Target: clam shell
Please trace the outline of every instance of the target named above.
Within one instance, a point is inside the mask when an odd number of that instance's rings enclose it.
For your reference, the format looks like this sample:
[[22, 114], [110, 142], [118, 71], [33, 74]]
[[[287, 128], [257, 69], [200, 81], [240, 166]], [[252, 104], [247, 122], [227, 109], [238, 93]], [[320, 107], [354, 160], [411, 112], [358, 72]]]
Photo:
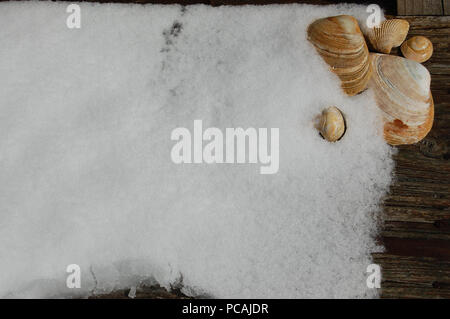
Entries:
[[422, 63], [428, 60], [432, 56], [433, 52], [433, 47], [432, 43], [428, 38], [421, 36], [415, 36], [402, 43], [401, 50], [405, 58], [416, 61], [417, 62]]
[[342, 87], [345, 93], [349, 95], [355, 95], [366, 89], [371, 73], [371, 68], [368, 49], [363, 35], [355, 18], [347, 15], [341, 15], [317, 20], [310, 24], [307, 31], [308, 39], [315, 47], [318, 52], [325, 61], [330, 67], [332, 72], [338, 75], [341, 81]]
[[426, 136], [431, 129], [434, 117], [434, 104], [430, 89], [430, 75], [427, 69], [417, 62], [400, 57], [380, 54], [371, 54], [371, 61], [374, 72], [370, 82], [370, 86], [374, 91], [377, 104], [382, 111], [384, 123], [384, 137], [387, 142], [392, 145], [411, 144], [418, 142]]
[[343, 116], [341, 112], [338, 108], [333, 106], [326, 109], [322, 111], [321, 115], [317, 116], [315, 126], [326, 140], [330, 142], [334, 142], [340, 139], [344, 135], [345, 131], [345, 121]]
[[409, 25], [408, 21], [401, 19], [390, 19], [382, 22], [379, 27], [375, 27], [368, 30], [366, 35], [369, 42], [373, 49], [378, 52], [383, 53], [389, 54], [392, 48], [400, 46], [405, 40], [409, 30]]

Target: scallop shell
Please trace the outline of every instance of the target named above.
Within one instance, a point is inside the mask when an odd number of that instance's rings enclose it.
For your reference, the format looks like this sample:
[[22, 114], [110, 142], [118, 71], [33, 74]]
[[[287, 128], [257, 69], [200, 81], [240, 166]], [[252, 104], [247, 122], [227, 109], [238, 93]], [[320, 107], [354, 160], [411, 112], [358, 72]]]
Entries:
[[422, 63], [428, 60], [432, 56], [433, 52], [433, 47], [432, 43], [428, 38], [421, 36], [415, 36], [402, 43], [401, 50], [405, 58], [416, 61], [417, 62]]
[[430, 89], [430, 75], [427, 69], [417, 62], [400, 57], [380, 54], [371, 54], [371, 61], [374, 73], [369, 85], [374, 89], [377, 104], [382, 111], [384, 122], [384, 137], [387, 142], [392, 145], [411, 144], [418, 142], [426, 136], [431, 129], [434, 117], [434, 104]]
[[318, 52], [330, 67], [332, 71], [340, 78], [344, 92], [349, 95], [355, 95], [365, 90], [372, 72], [370, 64], [368, 48], [363, 35], [355, 18], [347, 15], [341, 15], [317, 20], [310, 24], [307, 31], [308, 39], [315, 47]]
[[382, 22], [379, 27], [375, 27], [368, 30], [366, 35], [369, 42], [375, 51], [388, 54], [390, 53], [392, 48], [400, 46], [405, 40], [409, 30], [409, 25], [408, 21], [401, 19], [390, 19]]
[[343, 116], [341, 112], [338, 108], [333, 106], [326, 109], [322, 111], [321, 115], [317, 116], [315, 126], [326, 140], [330, 142], [334, 142], [340, 139], [344, 135], [345, 131], [345, 121]]

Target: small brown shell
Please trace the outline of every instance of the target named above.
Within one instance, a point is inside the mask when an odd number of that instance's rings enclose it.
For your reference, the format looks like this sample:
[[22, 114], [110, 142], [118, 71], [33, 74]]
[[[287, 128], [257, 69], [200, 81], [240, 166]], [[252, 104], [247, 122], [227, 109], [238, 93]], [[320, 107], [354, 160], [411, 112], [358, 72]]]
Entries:
[[426, 136], [431, 129], [434, 118], [434, 104], [430, 89], [430, 84], [431, 78], [427, 69], [422, 65], [414, 61], [395, 56], [380, 54], [371, 54], [371, 59], [374, 71], [373, 77], [371, 78], [370, 87], [374, 90], [376, 102], [382, 112], [384, 123], [384, 137], [387, 142], [392, 145], [411, 144], [418, 142]]
[[431, 41], [427, 38], [422, 36], [415, 36], [402, 43], [401, 50], [405, 58], [421, 63], [425, 62], [432, 56], [433, 52], [433, 45]]
[[345, 93], [350, 96], [355, 95], [365, 90], [372, 72], [369, 60], [369, 52], [363, 35], [355, 18], [347, 15], [341, 15], [317, 20], [310, 24], [307, 31], [308, 39], [315, 47], [317, 51], [335, 74], [340, 78], [342, 87]]
[[333, 106], [326, 109], [322, 111], [320, 115], [316, 117], [315, 127], [319, 130], [320, 134], [329, 142], [334, 142], [340, 139], [344, 134], [346, 129], [345, 125], [345, 121], [343, 116], [341, 112], [338, 108]]
[[379, 27], [375, 27], [368, 30], [366, 35], [369, 42], [373, 49], [378, 52], [388, 54], [390, 53], [392, 48], [400, 46], [405, 40], [409, 30], [409, 25], [408, 21], [401, 19], [390, 19], [382, 22]]

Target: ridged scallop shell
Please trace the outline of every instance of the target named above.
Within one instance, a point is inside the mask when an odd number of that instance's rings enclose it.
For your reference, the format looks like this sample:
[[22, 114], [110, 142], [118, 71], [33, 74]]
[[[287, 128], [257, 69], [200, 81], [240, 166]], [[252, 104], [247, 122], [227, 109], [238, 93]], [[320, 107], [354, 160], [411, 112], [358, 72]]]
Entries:
[[426, 136], [431, 129], [434, 117], [434, 107], [433, 100], [430, 89], [430, 75], [427, 69], [417, 62], [400, 57], [380, 54], [371, 54], [371, 61], [374, 72], [370, 82], [370, 86], [374, 91], [377, 104], [382, 111], [384, 120], [384, 137], [387, 142], [392, 145], [411, 144], [418, 142]]
[[310, 24], [307, 31], [308, 39], [315, 47], [318, 52], [330, 67], [332, 71], [340, 78], [344, 92], [349, 95], [355, 95], [365, 90], [372, 72], [370, 64], [368, 48], [363, 35], [355, 18], [347, 15], [341, 15], [317, 20]]
[[401, 50], [405, 58], [416, 61], [417, 62], [422, 63], [428, 60], [432, 56], [433, 52], [433, 47], [432, 43], [428, 38], [421, 36], [415, 36], [402, 43]]
[[322, 111], [321, 115], [316, 118], [315, 128], [318, 129], [321, 134], [327, 141], [334, 142], [338, 140], [342, 137], [345, 132], [345, 121], [343, 116], [341, 112], [338, 108], [333, 106], [326, 109]]
[[369, 42], [375, 51], [382, 53], [388, 54], [391, 52], [392, 48], [400, 46], [405, 40], [407, 36], [409, 29], [409, 25], [408, 21], [401, 19], [390, 19], [382, 22], [379, 27], [375, 27], [368, 30], [366, 35]]

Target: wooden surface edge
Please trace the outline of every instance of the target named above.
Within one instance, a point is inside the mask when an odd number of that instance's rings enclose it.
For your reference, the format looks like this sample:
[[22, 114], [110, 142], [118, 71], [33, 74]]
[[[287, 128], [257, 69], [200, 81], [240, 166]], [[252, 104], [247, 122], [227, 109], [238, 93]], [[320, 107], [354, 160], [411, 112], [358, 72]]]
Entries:
[[[434, 46], [434, 53], [431, 59], [424, 64], [431, 73], [431, 88], [435, 103], [435, 120], [431, 131], [426, 138], [417, 144], [398, 147], [398, 152], [395, 156], [395, 181], [391, 186], [390, 194], [385, 198], [383, 215], [384, 223], [380, 238], [386, 249], [385, 253], [373, 254], [374, 262], [379, 264], [382, 269], [381, 298], [450, 298], [450, 130], [450, 93], [449, 89], [450, 77], [450, 16], [397, 16], [410, 21], [410, 30], [408, 37], [422, 35], [430, 38]], [[398, 49], [394, 49], [392, 54], [400, 54]]]

